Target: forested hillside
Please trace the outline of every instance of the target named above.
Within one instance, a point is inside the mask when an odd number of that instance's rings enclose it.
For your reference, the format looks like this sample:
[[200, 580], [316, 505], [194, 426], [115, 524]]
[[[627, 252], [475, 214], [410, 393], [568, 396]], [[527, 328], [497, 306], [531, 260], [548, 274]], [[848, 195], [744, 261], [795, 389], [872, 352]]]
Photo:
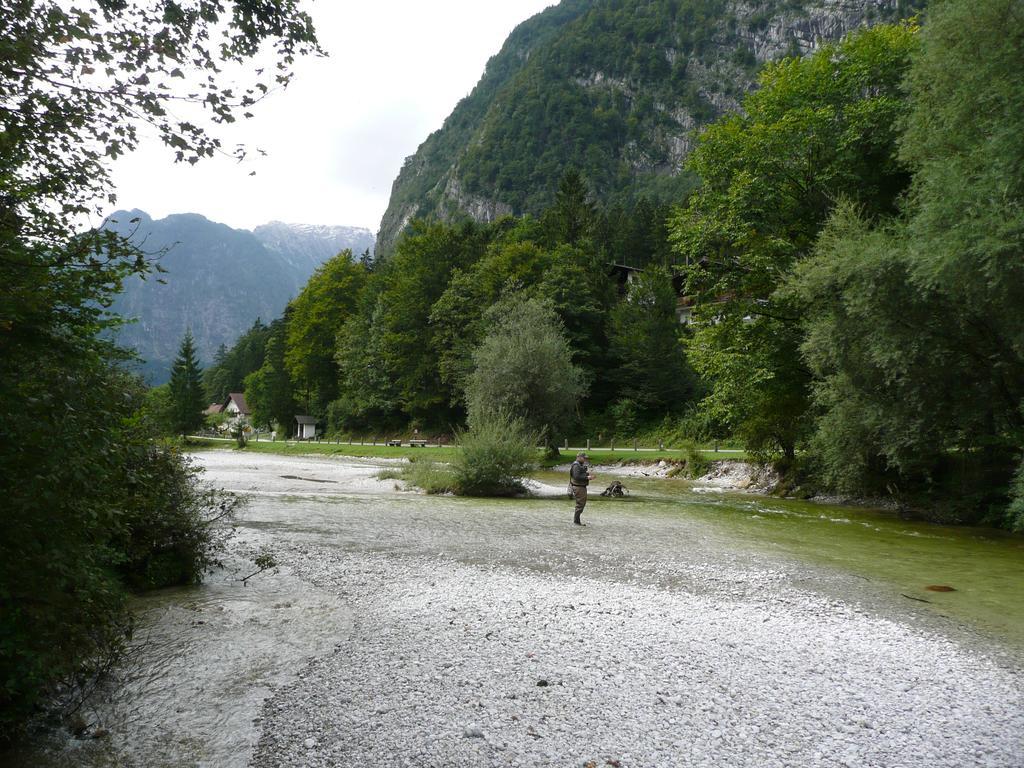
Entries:
[[638, 197], [677, 202], [696, 183], [682, 163], [693, 146], [694, 130], [737, 108], [743, 95], [754, 86], [759, 65], [786, 55], [801, 55], [862, 25], [902, 18], [925, 3], [899, 0], [763, 0], [752, 2], [715, 0], [567, 0], [521, 24], [491, 60], [477, 87], [405, 163], [397, 179], [378, 234], [378, 250], [386, 255], [407, 223], [418, 217], [449, 219], [463, 215], [486, 222], [505, 214], [538, 214], [553, 202], [556, 182], [570, 166], [587, 177], [598, 202], [628, 206]]
[[[1024, 96], [1016, 66], [1023, 26], [1019, 0], [993, 0], [980, 12], [967, 2], [939, 1], [922, 21], [874, 26], [807, 55], [766, 65], [738, 113], [714, 121], [699, 137], [686, 167], [702, 184], [672, 212], [643, 198], [633, 211], [599, 202], [588, 179], [573, 170], [562, 175], [550, 205], [538, 216], [503, 217], [491, 223], [415, 221], [389, 257], [368, 268], [346, 253], [324, 266], [271, 329], [253, 328], [246, 351], [230, 352], [208, 381], [243, 380], [258, 421], [287, 423], [297, 408], [317, 416], [328, 432], [379, 434], [416, 428], [450, 433], [464, 425], [482, 391], [518, 416], [538, 412], [550, 388], [549, 366], [528, 353], [536, 338], [561, 339], [572, 363], [568, 403], [539, 424], [550, 443], [574, 435], [629, 438], [641, 433], [676, 444], [690, 440], [731, 439], [783, 470], [789, 490], [885, 495], [934, 519], [1024, 526], [1024, 356], [1020, 202]], [[245, 358], [260, 361], [257, 371], [233, 370]], [[250, 347], [263, 338], [262, 359]]]

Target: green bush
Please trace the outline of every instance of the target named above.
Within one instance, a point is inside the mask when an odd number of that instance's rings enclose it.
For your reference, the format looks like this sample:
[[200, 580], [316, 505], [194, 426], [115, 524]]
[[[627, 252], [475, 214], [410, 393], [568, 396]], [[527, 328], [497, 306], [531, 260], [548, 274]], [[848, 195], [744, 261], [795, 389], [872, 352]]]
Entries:
[[[197, 472], [175, 447], [153, 443], [154, 428], [145, 412], [142, 386], [114, 369], [101, 366], [79, 370], [78, 379], [48, 379], [52, 391], [70, 405], [58, 428], [42, 429], [39, 424], [54, 418], [44, 409], [19, 411], [18, 422], [32, 443], [4, 440], [0, 453], [2, 476], [20, 479], [8, 489], [4, 516], [0, 517], [0, 738], [13, 732], [55, 689], [63, 692], [56, 705], [73, 706], [90, 684], [117, 660], [132, 626], [126, 598], [129, 590], [198, 582], [204, 570], [215, 564], [222, 539], [211, 520], [231, 514], [233, 501], [197, 487]], [[113, 411], [111, 392], [123, 395], [115, 402], [137, 415], [126, 417]]]
[[174, 430], [172, 424], [172, 406], [169, 385], [165, 384], [147, 390], [139, 413], [152, 427], [155, 434], [163, 436], [174, 436]]
[[247, 441], [247, 437], [246, 428], [249, 426], [243, 422], [239, 421], [232, 426], [231, 431], [231, 436], [236, 442], [237, 448], [242, 449], [246, 447]]
[[189, 458], [174, 448], [151, 445], [137, 447], [127, 462], [119, 527], [114, 528], [110, 540], [111, 560], [124, 583], [132, 589], [151, 589], [178, 585], [199, 583], [206, 571], [219, 565], [228, 529], [215, 526], [216, 522], [230, 518], [238, 505], [237, 498], [203, 486], [199, 480], [199, 471]]
[[705, 458], [702, 452], [694, 442], [688, 440], [682, 446], [685, 456], [687, 471], [692, 478], [697, 478], [707, 474], [712, 462]]
[[[221, 428], [233, 417], [228, 413], [221, 412], [222, 413], [207, 414], [204, 419], [204, 426], [207, 430], [214, 431], [221, 431]], [[174, 434], [169, 429], [165, 434]]]
[[608, 411], [615, 425], [615, 435], [621, 439], [629, 439], [637, 436], [637, 405], [632, 399], [622, 398], [611, 405]]
[[1019, 466], [1011, 487], [1011, 500], [1008, 510], [1008, 523], [1010, 528], [1016, 531], [1024, 531], [1024, 461]]
[[383, 480], [392, 479], [399, 480], [407, 484], [421, 489], [428, 494], [440, 494], [455, 491], [455, 479], [453, 469], [447, 464], [428, 459], [419, 459], [414, 457], [409, 459], [409, 463], [399, 467], [384, 469], [376, 473], [376, 478]]
[[506, 411], [500, 410], [474, 420], [470, 429], [457, 435], [457, 442], [460, 449], [453, 464], [455, 493], [472, 496], [503, 496], [512, 495], [523, 490], [522, 480], [535, 467], [537, 436], [528, 431], [521, 419], [512, 416]]

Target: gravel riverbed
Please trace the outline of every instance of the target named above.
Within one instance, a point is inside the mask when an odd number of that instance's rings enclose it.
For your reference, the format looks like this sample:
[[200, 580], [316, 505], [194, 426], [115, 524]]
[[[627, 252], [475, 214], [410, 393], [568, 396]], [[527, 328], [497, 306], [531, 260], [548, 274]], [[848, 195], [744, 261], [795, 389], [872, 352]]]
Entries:
[[317, 660], [267, 704], [255, 766], [506, 766], [916, 766], [1021, 766], [1024, 719], [1020, 676], [948, 641], [785, 586], [776, 573], [742, 574], [767, 588], [763, 597], [731, 597], [718, 580], [700, 594], [551, 573], [533, 573], [424, 558], [308, 551], [295, 553], [298, 575], [344, 596], [356, 608], [354, 630], [332, 656]]
[[215, 483], [256, 494], [241, 524], [272, 537], [275, 555], [289, 573], [342, 604], [352, 618], [329, 653], [317, 656], [267, 699], [258, 718], [261, 734], [250, 764], [257, 767], [296, 766], [843, 766], [854, 768], [1024, 767], [1024, 687], [1020, 651], [989, 642], [967, 628], [884, 594], [862, 579], [748, 546], [664, 503], [592, 501], [582, 529], [571, 527], [571, 504], [565, 499], [479, 501], [421, 496], [372, 479], [368, 463], [209, 454], [202, 457]]

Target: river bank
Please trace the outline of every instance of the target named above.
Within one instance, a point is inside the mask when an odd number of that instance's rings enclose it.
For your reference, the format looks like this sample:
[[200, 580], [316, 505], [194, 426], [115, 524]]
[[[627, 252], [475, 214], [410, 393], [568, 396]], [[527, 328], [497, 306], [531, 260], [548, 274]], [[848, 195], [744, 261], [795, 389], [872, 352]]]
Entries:
[[[407, 444], [399, 446], [388, 446], [382, 438], [375, 441], [351, 442], [339, 440], [311, 441], [267, 440], [249, 440], [242, 452], [294, 456], [311, 456], [352, 457], [370, 459], [398, 459], [450, 461], [458, 449], [450, 443], [440, 445], [432, 442], [422, 447], [412, 447]], [[591, 457], [604, 463], [655, 463], [662, 460], [679, 463], [686, 459], [687, 451], [680, 449], [661, 449], [649, 448], [627, 449], [596, 446], [588, 449]], [[235, 449], [236, 440], [224, 438], [191, 437], [182, 447], [186, 450], [196, 452], [211, 450]], [[741, 449], [699, 448], [699, 454], [708, 461], [723, 459], [744, 460], [747, 456]], [[537, 449], [541, 466], [548, 467], [573, 458], [578, 448], [563, 448], [561, 456], [550, 459], [542, 456], [543, 450]]]
[[[707, 461], [707, 471], [695, 478], [689, 478], [685, 461], [660, 459], [656, 461], [646, 460], [633, 460], [610, 463], [604, 461], [592, 465], [592, 470], [596, 475], [595, 486], [601, 485], [601, 477], [664, 479], [678, 478], [691, 479], [695, 487], [728, 491], [743, 491], [753, 493], [770, 494], [779, 482], [779, 474], [769, 466], [736, 459], [719, 459]], [[567, 473], [570, 465], [566, 463], [551, 467], [552, 471]]]
[[[397, 447], [370, 443], [271, 441], [249, 441], [244, 452], [268, 455], [349, 458], [373, 461], [396, 462], [415, 460], [451, 462], [457, 449], [453, 446], [429, 444], [426, 448]], [[694, 488], [708, 492], [738, 492], [769, 495], [775, 494], [781, 478], [772, 466], [748, 461], [744, 451], [736, 449], [720, 449], [704, 447], [698, 453], [709, 469], [694, 481]], [[589, 455], [596, 462], [595, 469], [602, 475], [629, 478], [673, 478], [685, 473], [688, 451], [668, 449], [662, 450], [650, 449], [628, 450], [597, 447], [590, 449]], [[892, 498], [849, 496], [817, 493], [807, 499], [816, 503], [894, 510], [899, 506]], [[221, 450], [234, 445], [234, 440], [196, 437], [184, 447], [194, 451]], [[566, 460], [576, 449], [565, 449], [562, 457], [541, 459], [540, 464], [545, 471], [568, 471]], [[549, 496], [556, 495], [552, 488], [541, 488], [539, 494]], [[788, 493], [781, 495], [805, 498]]]
[[[688, 479], [696, 492], [730, 492], [761, 495], [779, 495], [784, 498], [798, 498], [817, 504], [861, 507], [884, 510], [894, 510], [899, 507], [892, 498], [846, 496], [834, 494], [795, 495], [791, 493], [778, 494], [779, 485], [782, 479], [778, 471], [770, 465], [757, 463], [740, 459], [711, 459], [704, 474], [689, 479], [685, 462], [676, 460], [642, 461], [631, 461], [599, 464], [592, 467], [599, 477], [594, 486], [601, 486], [600, 478], [606, 476], [618, 478], [667, 479], [679, 478]], [[569, 464], [562, 464], [551, 468], [556, 471], [568, 471]]]
[[[247, 586], [218, 581], [174, 598], [202, 605], [200, 612], [154, 615], [151, 630], [170, 634], [189, 615], [188, 632], [209, 630], [206, 645], [181, 651], [181, 663], [163, 668], [143, 652], [137, 663], [157, 670], [162, 704], [174, 713], [171, 731], [150, 708], [126, 719], [110, 711], [106, 752], [87, 763], [81, 747], [14, 765], [177, 766], [603, 765], [1018, 767], [1024, 760], [1019, 734], [1024, 726], [1024, 648], [1011, 642], [1018, 624], [1000, 625], [1000, 617], [1024, 615], [1017, 589], [1024, 571], [1024, 551], [1016, 540], [980, 540], [957, 531], [898, 523], [862, 512], [721, 492], [695, 492], [687, 483], [627, 477], [633, 495], [623, 500], [592, 499], [582, 529], [571, 527], [571, 504], [564, 498], [480, 500], [420, 495], [375, 479], [379, 460], [275, 456], [233, 451], [200, 453], [209, 480], [250, 499], [236, 524], [248, 554], [268, 546], [282, 567]], [[262, 657], [275, 678], [217, 673], [216, 669], [248, 654], [247, 626], [295, 651]], [[260, 592], [226, 640], [231, 650], [217, 650], [219, 602]], [[217, 737], [205, 744], [203, 712], [217, 712], [224, 724], [247, 722], [229, 751]], [[958, 591], [931, 596], [924, 586], [949, 581]], [[562, 473], [539, 473], [539, 482], [564, 484]], [[983, 614], [964, 610], [964, 600], [985, 606]], [[280, 588], [308, 602], [272, 594]], [[146, 760], [129, 746], [146, 744]], [[900, 552], [907, 570], [892, 568]]]
[[586, 529], [571, 529], [567, 503], [548, 499], [494, 501], [405, 495], [400, 505], [371, 503], [335, 522], [324, 508], [317, 523], [336, 531], [330, 542], [303, 540], [286, 554], [298, 574], [320, 589], [337, 590], [353, 606], [353, 632], [333, 656], [317, 660], [268, 702], [254, 766], [286, 765], [679, 765], [1015, 766], [1023, 756], [1013, 731], [1024, 723], [1019, 654], [1001, 650], [960, 624], [950, 622], [849, 573], [810, 565], [745, 542], [679, 506], [707, 503], [687, 497], [655, 498], [653, 482], [637, 487], [634, 500], [591, 502]]

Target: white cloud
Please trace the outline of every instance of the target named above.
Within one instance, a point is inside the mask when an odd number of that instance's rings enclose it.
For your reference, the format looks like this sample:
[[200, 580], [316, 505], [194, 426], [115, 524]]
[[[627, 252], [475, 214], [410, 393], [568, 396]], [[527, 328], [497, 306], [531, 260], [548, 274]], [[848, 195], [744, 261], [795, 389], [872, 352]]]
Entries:
[[497, 53], [508, 34], [519, 23], [551, 4], [553, 0], [508, 0], [499, 3], [476, 0], [443, 0], [427, 3], [410, 0], [378, 0], [372, 3], [321, 2], [310, 5], [322, 44], [330, 57], [299, 61], [291, 87], [273, 94], [254, 110], [255, 119], [232, 125], [220, 134], [226, 146], [242, 143], [265, 150], [267, 157], [253, 157], [241, 165], [228, 158], [215, 158], [193, 166], [173, 165], [170, 153], [153, 140], [115, 165], [114, 174], [121, 207], [138, 207], [157, 217], [178, 212], [196, 212], [233, 226], [250, 228], [271, 219], [362, 226], [376, 230], [401, 163], [475, 86], [489, 57]]

